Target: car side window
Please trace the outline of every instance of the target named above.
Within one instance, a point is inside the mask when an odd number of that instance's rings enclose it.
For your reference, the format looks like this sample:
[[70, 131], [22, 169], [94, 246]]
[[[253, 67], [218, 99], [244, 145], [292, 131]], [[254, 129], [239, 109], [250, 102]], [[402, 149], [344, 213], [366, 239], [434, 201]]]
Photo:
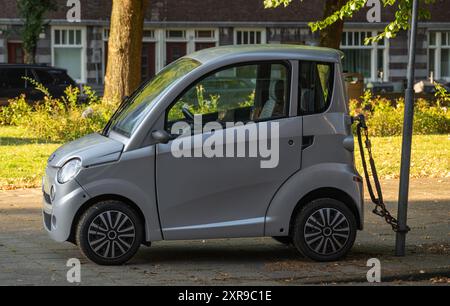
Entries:
[[172, 124], [179, 121], [185, 121], [191, 124], [194, 116], [202, 115], [202, 124], [214, 121], [221, 123], [225, 127], [226, 122], [243, 122], [269, 120], [287, 116], [287, 107], [289, 99], [290, 77], [289, 66], [283, 62], [277, 63], [263, 62], [261, 63], [240, 65], [224, 68], [209, 75], [194, 84], [170, 107], [167, 111], [166, 130], [170, 131]]
[[8, 68], [3, 71], [4, 76], [6, 76], [3, 80], [3, 82], [2, 87], [12, 89], [16, 88], [20, 89], [24, 89], [26, 86], [26, 82], [24, 78], [28, 75], [26, 69], [22, 68]]
[[39, 69], [36, 69], [34, 70], [39, 82], [45, 86], [46, 86], [50, 85], [54, 83], [54, 80], [52, 76], [47, 72], [43, 70]]
[[325, 111], [330, 104], [333, 90], [333, 64], [331, 63], [311, 62], [305, 61], [300, 63], [299, 84], [298, 82], [299, 90], [299, 115], [307, 115], [321, 113]]

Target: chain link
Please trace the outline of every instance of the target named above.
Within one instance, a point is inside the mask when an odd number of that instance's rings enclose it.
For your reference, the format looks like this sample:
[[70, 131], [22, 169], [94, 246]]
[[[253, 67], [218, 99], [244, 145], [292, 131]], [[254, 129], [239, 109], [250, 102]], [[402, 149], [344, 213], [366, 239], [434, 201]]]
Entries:
[[[368, 128], [365, 121], [365, 117], [363, 115], [360, 115], [354, 118], [354, 120], [358, 121], [357, 128], [358, 143], [360, 148], [361, 158], [366, 181], [368, 190], [372, 201], [375, 205], [375, 208], [373, 209], [373, 213], [385, 219], [386, 223], [390, 225], [395, 232], [399, 232], [400, 230], [397, 219], [393, 217], [386, 207], [383, 198], [380, 184], [375, 164], [372, 153], [372, 145], [370, 139], [369, 140]], [[363, 144], [362, 135], [361, 131], [364, 131], [364, 136], [365, 138], [364, 143], [368, 153], [368, 156], [377, 195], [375, 195], [371, 182], [366, 160], [364, 152]], [[405, 231], [409, 231], [408, 227]]]

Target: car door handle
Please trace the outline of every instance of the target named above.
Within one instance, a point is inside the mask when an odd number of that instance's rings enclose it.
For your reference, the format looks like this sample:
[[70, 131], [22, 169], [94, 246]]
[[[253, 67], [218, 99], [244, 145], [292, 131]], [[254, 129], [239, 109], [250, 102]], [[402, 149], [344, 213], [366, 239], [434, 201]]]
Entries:
[[304, 150], [313, 144], [314, 140], [314, 136], [303, 136], [302, 141], [302, 150]]

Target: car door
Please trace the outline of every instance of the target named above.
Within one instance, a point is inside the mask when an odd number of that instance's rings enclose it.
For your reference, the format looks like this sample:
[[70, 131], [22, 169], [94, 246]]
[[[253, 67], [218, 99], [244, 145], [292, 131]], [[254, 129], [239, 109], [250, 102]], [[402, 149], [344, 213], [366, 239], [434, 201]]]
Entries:
[[[302, 125], [301, 117], [288, 117], [291, 95], [291, 72], [289, 63], [281, 62], [263, 62], [227, 67], [214, 72], [190, 86], [166, 111], [165, 129], [173, 134], [180, 134], [180, 127], [184, 127], [182, 135], [166, 144], [157, 144], [156, 179], [158, 207], [164, 239], [199, 239], [206, 238], [262, 236], [264, 232], [265, 214], [272, 198], [283, 182], [300, 168], [301, 155]], [[237, 90], [228, 83], [213, 81], [224, 76], [247, 79], [249, 86], [246, 100], [242, 101], [241, 85]], [[202, 116], [202, 123], [192, 121], [191, 115]], [[192, 127], [197, 130], [202, 127], [208, 130], [192, 134]], [[208, 84], [208, 94], [205, 94], [204, 84]], [[221, 84], [227, 84], [227, 88], [220, 88]], [[243, 124], [234, 126], [239, 121]], [[186, 108], [189, 112], [186, 116]]]

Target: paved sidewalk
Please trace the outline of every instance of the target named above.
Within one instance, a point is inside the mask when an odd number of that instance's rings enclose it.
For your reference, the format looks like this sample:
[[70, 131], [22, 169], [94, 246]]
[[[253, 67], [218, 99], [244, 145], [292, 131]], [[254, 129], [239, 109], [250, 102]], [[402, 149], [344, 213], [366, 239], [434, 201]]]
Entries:
[[[55, 243], [48, 238], [41, 225], [41, 192], [37, 189], [8, 191], [0, 191], [0, 285], [69, 285], [66, 280], [66, 261], [73, 257], [80, 258], [82, 263], [82, 285], [248, 285], [277, 285], [339, 283], [365, 283], [367, 270], [366, 263], [369, 258], [375, 257], [381, 260], [382, 281], [398, 284], [449, 284], [450, 270], [450, 178], [442, 179], [416, 179], [411, 182], [409, 224], [412, 229], [407, 238], [408, 251], [407, 256], [401, 258], [393, 256], [395, 235], [380, 218], [370, 213], [371, 204], [367, 201], [365, 230], [358, 233], [357, 241], [349, 256], [343, 261], [331, 263], [315, 263], [300, 257], [295, 250], [277, 243], [270, 238], [230, 239], [199, 241], [156, 242], [150, 248], [142, 247], [137, 255], [129, 264], [119, 267], [109, 267], [97, 266], [82, 258], [77, 248], [69, 243]], [[383, 186], [388, 206], [395, 214], [398, 180], [385, 180]]]

